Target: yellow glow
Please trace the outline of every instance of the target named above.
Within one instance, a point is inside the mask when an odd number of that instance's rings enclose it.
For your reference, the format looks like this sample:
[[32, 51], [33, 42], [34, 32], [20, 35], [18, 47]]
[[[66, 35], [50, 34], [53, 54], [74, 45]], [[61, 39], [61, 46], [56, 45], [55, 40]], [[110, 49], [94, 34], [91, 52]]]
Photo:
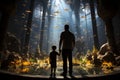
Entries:
[[111, 62], [107, 62], [105, 60], [102, 64], [102, 67], [112, 67], [113, 66]]
[[29, 68], [25, 68], [20, 71], [24, 73], [29, 71]]
[[29, 66], [30, 64], [30, 62], [26, 61], [25, 60], [22, 64], [24, 65], [22, 66]]

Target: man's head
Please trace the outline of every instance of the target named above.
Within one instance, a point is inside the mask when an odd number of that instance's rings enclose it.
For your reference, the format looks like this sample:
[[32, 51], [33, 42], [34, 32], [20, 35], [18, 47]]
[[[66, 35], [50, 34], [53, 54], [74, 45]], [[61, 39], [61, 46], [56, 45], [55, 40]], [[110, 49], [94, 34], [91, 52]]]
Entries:
[[69, 25], [66, 24], [64, 27], [65, 31], [69, 30]]

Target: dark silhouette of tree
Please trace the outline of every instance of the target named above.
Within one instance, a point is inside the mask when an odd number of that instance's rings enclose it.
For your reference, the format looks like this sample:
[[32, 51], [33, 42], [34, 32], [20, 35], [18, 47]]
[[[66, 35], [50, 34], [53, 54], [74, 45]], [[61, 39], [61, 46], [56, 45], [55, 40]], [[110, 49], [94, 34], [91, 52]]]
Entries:
[[29, 45], [30, 36], [32, 23], [33, 12], [34, 6], [34, 1], [36, 0], [31, 0], [30, 5], [30, 10], [31, 12], [29, 14], [27, 24], [27, 28], [25, 36], [24, 48], [23, 52], [26, 53], [28, 51]]
[[106, 0], [97, 0], [97, 7], [98, 15], [102, 18], [105, 23], [106, 27], [105, 25], [106, 32], [107, 40], [113, 52], [114, 53], [119, 54], [116, 44], [114, 33], [114, 28], [112, 22], [113, 17], [115, 16], [117, 12], [119, 7], [118, 4], [119, 3], [118, 0], [108, 0], [110, 1]]
[[40, 48], [42, 51], [43, 46], [42, 42], [43, 44], [43, 38], [44, 40], [43, 36], [44, 38], [43, 34], [44, 35], [45, 21], [46, 11], [47, 13], [47, 8], [48, 0], [43, 0], [43, 9], [42, 22], [41, 26], [40, 39]]
[[8, 25], [9, 17], [14, 14], [14, 13], [16, 9], [16, 5], [17, 7], [16, 2], [20, 0], [1, 0], [0, 3], [0, 11], [1, 15], [0, 26], [0, 51], [2, 51], [5, 47], [5, 43], [4, 45], [5, 41], [5, 38]]
[[79, 15], [80, 11], [79, 13], [80, 9], [79, 11], [80, 7], [80, 0], [73, 0], [73, 8], [75, 16], [76, 23], [75, 21], [76, 26], [75, 26], [77, 33], [77, 37], [81, 36], [80, 27], [80, 13]]
[[96, 18], [95, 15], [96, 17], [95, 13], [94, 0], [90, 0], [89, 3], [90, 1], [90, 7], [91, 15], [92, 23], [93, 35], [94, 41], [94, 45], [98, 50], [99, 46], [99, 43], [98, 34], [96, 22]]

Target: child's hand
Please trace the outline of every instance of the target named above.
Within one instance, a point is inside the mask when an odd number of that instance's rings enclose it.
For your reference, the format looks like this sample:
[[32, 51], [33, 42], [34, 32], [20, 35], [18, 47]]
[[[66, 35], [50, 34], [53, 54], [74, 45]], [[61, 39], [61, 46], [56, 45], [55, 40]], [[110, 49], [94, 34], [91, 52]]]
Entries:
[[61, 51], [63, 50], [59, 49], [59, 53], [61, 53]]
[[60, 52], [58, 55], [60, 56]]

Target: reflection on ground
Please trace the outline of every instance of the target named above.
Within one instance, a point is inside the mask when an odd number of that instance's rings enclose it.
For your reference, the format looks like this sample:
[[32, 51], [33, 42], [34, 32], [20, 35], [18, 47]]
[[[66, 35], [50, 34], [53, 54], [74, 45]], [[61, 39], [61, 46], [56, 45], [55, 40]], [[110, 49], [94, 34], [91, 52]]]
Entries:
[[[23, 60], [20, 58], [17, 59], [13, 62], [11, 62], [6, 71], [8, 71], [14, 73], [27, 74], [36, 75], [40, 75], [49, 76], [50, 74], [50, 70], [49, 57], [45, 57], [42, 59], [34, 59], [30, 58], [25, 60]], [[73, 74], [77, 76], [78, 75], [83, 75], [81, 76], [90, 75], [99, 75], [112, 74], [110, 73], [115, 72], [119, 71], [119, 66], [115, 66], [111, 64], [113, 63], [108, 62], [104, 62], [100, 65], [102, 66], [96, 66], [88, 60], [87, 59], [85, 56], [82, 56], [81, 59], [79, 59], [73, 58]], [[57, 66], [56, 75], [59, 76], [60, 76], [60, 75], [62, 72], [62, 68], [63, 64], [61, 59], [59, 60], [57, 60]]]

